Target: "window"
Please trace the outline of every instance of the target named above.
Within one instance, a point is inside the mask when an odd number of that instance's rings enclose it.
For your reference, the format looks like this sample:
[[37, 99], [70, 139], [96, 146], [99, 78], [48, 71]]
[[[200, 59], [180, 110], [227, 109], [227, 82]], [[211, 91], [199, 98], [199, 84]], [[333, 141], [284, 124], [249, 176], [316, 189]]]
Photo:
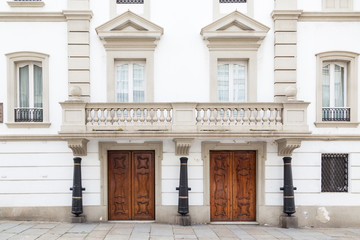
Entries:
[[17, 108], [15, 108], [15, 122], [43, 122], [43, 106], [42, 71], [41, 62], [21, 62], [17, 64]]
[[218, 67], [218, 79], [217, 83], [218, 101], [221, 102], [245, 102], [246, 100], [247, 65], [245, 61], [240, 61], [238, 62], [219, 62]]
[[337, 52], [326, 52], [317, 54], [317, 88], [316, 92], [317, 96], [316, 111], [316, 120], [315, 125], [318, 127], [354, 127], [358, 126], [357, 119], [357, 104], [358, 80], [357, 71], [358, 65], [357, 61], [358, 55], [357, 53], [335, 51]]
[[116, 80], [115, 89], [116, 87], [115, 94], [115, 102], [145, 102], [145, 88], [146, 90], [145, 81], [145, 62], [122, 62], [118, 61], [120, 62], [116, 62], [115, 71], [115, 82]]
[[350, 121], [350, 108], [346, 107], [346, 89], [347, 70], [346, 63], [340, 62], [324, 62], [322, 70], [322, 121]]
[[322, 7], [323, 11], [352, 11], [353, 9], [353, 0], [322, 0]]
[[119, 4], [143, 4], [144, 2], [144, 0], [116, 0], [116, 3]]
[[321, 173], [321, 192], [348, 192], [348, 154], [337, 154], [333, 153], [331, 154], [322, 154]]
[[48, 68], [49, 56], [45, 54], [33, 52], [17, 52], [13, 53], [7, 54], [8, 66], [8, 118], [7, 116], [8, 122], [6, 123], [8, 127], [49, 127], [49, 105], [48, 101], [49, 97], [49, 85]]

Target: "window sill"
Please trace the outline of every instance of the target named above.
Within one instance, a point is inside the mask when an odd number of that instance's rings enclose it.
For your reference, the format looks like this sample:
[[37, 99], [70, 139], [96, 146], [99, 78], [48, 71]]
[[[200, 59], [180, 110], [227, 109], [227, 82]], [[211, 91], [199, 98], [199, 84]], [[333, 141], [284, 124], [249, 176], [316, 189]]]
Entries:
[[11, 7], [42, 7], [46, 4], [42, 1], [7, 1], [8, 5]]
[[11, 123], [6, 123], [6, 125], [10, 128], [49, 128], [51, 124], [52, 123], [44, 122], [15, 122]]
[[359, 126], [359, 122], [347, 122], [337, 121], [334, 121], [330, 122], [316, 122], [314, 123], [316, 127], [321, 128], [355, 128]]

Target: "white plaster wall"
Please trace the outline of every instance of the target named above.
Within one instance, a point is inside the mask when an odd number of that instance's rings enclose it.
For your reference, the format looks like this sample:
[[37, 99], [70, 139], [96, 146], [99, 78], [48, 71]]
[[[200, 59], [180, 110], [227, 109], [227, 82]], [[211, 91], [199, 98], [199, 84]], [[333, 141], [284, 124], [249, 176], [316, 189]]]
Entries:
[[[39, 206], [71, 206], [72, 193], [69, 189], [73, 184], [73, 155], [66, 142], [47, 142], [0, 142], [0, 207], [15, 207], [20, 206], [24, 207]], [[100, 205], [100, 170], [98, 158], [98, 154], [91, 151], [97, 147], [89, 143], [89, 151], [88, 156], [82, 158], [82, 185], [87, 189], [83, 193], [84, 205]]]
[[[0, 54], [0, 71], [1, 75], [0, 82], [0, 102], [4, 102], [4, 123], [7, 122], [7, 106], [6, 102], [7, 96], [7, 71], [7, 63], [5, 54], [22, 51], [31, 51], [49, 54], [49, 116], [51, 124], [50, 128], [26, 129], [26, 134], [53, 134], [59, 132], [62, 119], [61, 107], [59, 102], [67, 100], [67, 83], [68, 79], [67, 72], [67, 24], [64, 22], [0, 22], [0, 30], [3, 34], [1, 35]], [[6, 124], [0, 124], [0, 130], [2, 134], [23, 134], [25, 129], [13, 128], [7, 128]]]
[[[297, 3], [297, 8], [304, 11], [317, 12], [322, 11], [322, 0], [298, 0]], [[353, 0], [355, 1], [357, 0]]]
[[[298, 22], [298, 46], [297, 67], [298, 65], [297, 77], [298, 99], [300, 99], [311, 103], [308, 108], [308, 123], [311, 131], [315, 134], [359, 134], [360, 132], [359, 128], [316, 128], [314, 124], [316, 117], [316, 58], [315, 54], [328, 51], [348, 51], [360, 53], [360, 35], [353, 32], [360, 28], [360, 22]], [[358, 72], [358, 79], [360, 79], [360, 72]], [[360, 66], [360, 61], [359, 63], [358, 69]]]
[[[298, 188], [295, 192], [295, 204], [299, 206], [356, 206], [360, 200], [360, 159], [360, 150], [355, 142], [335, 141], [331, 142], [317, 141], [303, 141], [300, 148], [296, 149], [292, 157], [292, 164], [293, 180], [294, 186]], [[346, 193], [321, 193], [321, 153], [349, 153], [349, 173], [348, 177], [349, 191]], [[268, 144], [268, 158], [266, 162], [265, 185], [265, 199], [266, 205], [276, 205], [281, 206], [283, 203], [283, 191], [279, 191], [283, 184], [283, 164], [282, 157], [277, 156], [275, 145], [271, 147]]]

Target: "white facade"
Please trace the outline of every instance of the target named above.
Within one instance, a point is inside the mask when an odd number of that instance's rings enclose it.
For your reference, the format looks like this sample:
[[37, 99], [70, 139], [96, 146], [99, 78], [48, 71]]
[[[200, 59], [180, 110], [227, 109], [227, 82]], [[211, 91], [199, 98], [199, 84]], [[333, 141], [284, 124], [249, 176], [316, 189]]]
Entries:
[[[143, 4], [116, 4], [116, 0], [92, 1], [67, 1], [44, 0], [40, 2], [0, 1], [0, 30], [2, 34], [0, 49], [0, 103], [3, 107], [0, 117], [0, 218], [11, 219], [67, 220], [71, 213], [71, 188], [73, 179], [73, 156], [82, 157], [82, 176], [84, 213], [89, 221], [108, 221], [108, 150], [151, 150], [155, 152], [155, 221], [173, 223], [177, 214], [180, 156], [189, 158], [188, 166], [190, 215], [193, 223], [211, 223], [210, 174], [210, 151], [256, 151], [256, 220], [259, 224], [278, 225], [283, 205], [283, 156], [291, 156], [295, 192], [296, 214], [300, 226], [354, 226], [358, 224], [360, 193], [359, 109], [360, 63], [357, 59], [360, 52], [360, 3], [356, 0], [336, 0], [346, 7], [329, 9], [327, 0], [249, 0], [245, 3], [222, 3], [206, 0], [144, 0]], [[48, 92], [48, 106], [43, 112], [48, 114], [48, 122], [15, 122], [13, 117], [18, 91], [11, 82], [19, 82], [16, 76], [17, 62], [10, 64], [12, 54], [29, 52], [31, 56], [18, 62], [31, 61], [32, 52], [48, 55], [48, 69], [43, 61], [43, 72], [48, 71], [48, 87], [43, 90]], [[321, 55], [334, 52], [332, 60], [347, 63], [347, 103], [352, 119], [329, 122], [317, 118], [321, 112], [321, 79], [319, 61], [329, 62]], [[119, 60], [140, 60], [145, 62], [145, 103], [114, 103], [114, 67], [113, 62]], [[246, 103], [217, 103], [217, 62], [223, 60], [241, 60], [247, 62]], [[322, 191], [322, 153], [348, 154], [347, 173], [347, 192], [330, 192]], [[124, 108], [140, 113], [127, 120], [108, 112]], [[214, 109], [229, 108], [234, 115], [220, 121], [220, 114], [210, 113]], [[145, 120], [152, 107], [158, 109], [158, 119]], [[236, 116], [242, 108], [245, 116]], [[209, 113], [207, 120], [202, 109]], [[184, 145], [185, 151], [177, 155]]]

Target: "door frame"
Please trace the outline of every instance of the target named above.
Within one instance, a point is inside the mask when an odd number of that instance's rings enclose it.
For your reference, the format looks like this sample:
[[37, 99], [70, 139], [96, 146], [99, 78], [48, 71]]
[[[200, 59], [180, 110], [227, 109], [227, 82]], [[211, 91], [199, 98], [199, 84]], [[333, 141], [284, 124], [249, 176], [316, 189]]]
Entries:
[[160, 210], [162, 205], [161, 198], [161, 188], [162, 190], [161, 181], [161, 162], [163, 158], [163, 142], [155, 142], [133, 143], [104, 142], [99, 142], [99, 155], [101, 171], [100, 178], [101, 184], [100, 186], [101, 190], [101, 194], [100, 205], [102, 206], [101, 215], [105, 217], [104, 221], [108, 221], [108, 158], [108, 151], [125, 150], [133, 151], [140, 150], [151, 150], [155, 152], [155, 221]]
[[256, 151], [256, 220], [261, 219], [260, 214], [261, 214], [259, 208], [265, 205], [265, 164], [267, 152], [267, 143], [262, 141], [256, 142], [234, 143], [222, 143], [218, 141], [211, 141], [207, 142], [202, 142], [202, 157], [204, 164], [204, 206], [208, 207], [209, 216], [208, 217], [210, 223], [210, 151], [232, 151], [251, 150]]

